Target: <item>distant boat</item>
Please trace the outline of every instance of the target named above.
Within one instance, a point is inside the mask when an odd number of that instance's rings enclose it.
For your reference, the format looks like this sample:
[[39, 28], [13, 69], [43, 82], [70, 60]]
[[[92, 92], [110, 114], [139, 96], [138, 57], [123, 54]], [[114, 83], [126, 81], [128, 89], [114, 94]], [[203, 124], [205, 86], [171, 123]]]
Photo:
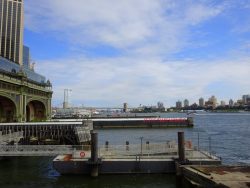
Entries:
[[189, 110], [187, 113], [187, 115], [195, 115], [199, 114], [208, 113], [204, 110]]

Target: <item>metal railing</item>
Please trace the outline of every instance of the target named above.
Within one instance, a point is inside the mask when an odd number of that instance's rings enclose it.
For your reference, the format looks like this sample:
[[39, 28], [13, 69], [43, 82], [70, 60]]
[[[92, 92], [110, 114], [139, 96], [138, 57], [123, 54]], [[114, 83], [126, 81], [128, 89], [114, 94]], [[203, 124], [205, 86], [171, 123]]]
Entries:
[[151, 157], [157, 157], [162, 158], [163, 156], [165, 157], [167, 156], [172, 157], [177, 155], [178, 149], [176, 145], [171, 145], [167, 143], [163, 143], [165, 144], [151, 144], [123, 145], [104, 145], [99, 147], [99, 157], [104, 158], [134, 158], [135, 156], [146, 157], [144, 158]]
[[0, 156], [55, 156], [61, 154], [72, 154], [74, 150], [73, 146], [67, 145], [0, 145]]
[[[172, 144], [166, 143], [157, 144], [149, 143], [151, 144], [121, 145], [103, 145], [98, 147], [98, 157], [104, 159], [153, 159], [151, 158], [158, 159], [169, 159], [178, 158], [178, 149], [176, 144]], [[0, 145], [0, 156], [51, 156], [71, 154], [74, 159], [81, 158], [91, 158], [91, 145], [19, 145], [15, 145]], [[197, 150], [193, 148], [185, 148], [185, 154], [186, 158], [191, 159], [217, 159], [209, 153], [202, 151]], [[81, 156], [84, 151], [84, 157]]]

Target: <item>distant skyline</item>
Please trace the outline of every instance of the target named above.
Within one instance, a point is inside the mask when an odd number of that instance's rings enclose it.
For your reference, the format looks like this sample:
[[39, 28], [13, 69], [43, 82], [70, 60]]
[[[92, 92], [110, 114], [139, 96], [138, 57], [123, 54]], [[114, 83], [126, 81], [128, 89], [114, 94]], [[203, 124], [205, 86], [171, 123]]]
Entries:
[[237, 1], [231, 0], [220, 1], [186, 0], [182, 1], [174, 0], [70, 0], [25, 0], [24, 5], [25, 9], [24, 20], [24, 44], [30, 47], [32, 59], [36, 62], [36, 71], [46, 76], [53, 83], [53, 106], [62, 106], [64, 89], [71, 89], [70, 102], [77, 106], [120, 106], [126, 101], [129, 106], [154, 105], [161, 100], [165, 106], [175, 106], [176, 100], [188, 98], [190, 103], [198, 102], [199, 97], [208, 98], [213, 94], [220, 100], [237, 99], [250, 92], [250, 85], [249, 81], [250, 69], [250, 0]]

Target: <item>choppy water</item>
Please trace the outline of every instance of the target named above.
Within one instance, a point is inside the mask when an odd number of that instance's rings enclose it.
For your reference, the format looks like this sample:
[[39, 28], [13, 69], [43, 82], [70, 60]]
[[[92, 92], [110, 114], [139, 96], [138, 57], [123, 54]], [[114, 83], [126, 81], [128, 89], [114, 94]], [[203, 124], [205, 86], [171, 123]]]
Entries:
[[[222, 158], [224, 164], [233, 164], [250, 165], [250, 113], [237, 113], [227, 114], [219, 113], [215, 114], [209, 113], [194, 116], [195, 127], [193, 128], [150, 129], [130, 129], [108, 130], [99, 130], [99, 144], [103, 144], [108, 141], [112, 144], [124, 144], [127, 140], [131, 143], [140, 143], [140, 137], [143, 137], [143, 142], [149, 141], [152, 142], [159, 142], [176, 139], [178, 131], [184, 131], [186, 139], [192, 140], [194, 145], [198, 145], [198, 136], [199, 138], [199, 146], [209, 151], [209, 145], [213, 153], [215, 153]], [[101, 176], [95, 179], [84, 176], [61, 176], [52, 167], [52, 158], [44, 157], [27, 157], [25, 158], [13, 158], [6, 160], [0, 162], [0, 187], [11, 188], [41, 187], [46, 188], [62, 187], [83, 188], [93, 188], [97, 187], [112, 188], [130, 188], [134, 187], [139, 188], [147, 188], [176, 187], [175, 175], [115, 175]], [[185, 114], [161, 114], [161, 117], [180, 117], [185, 116]], [[209, 144], [209, 137], [211, 138], [211, 144]]]

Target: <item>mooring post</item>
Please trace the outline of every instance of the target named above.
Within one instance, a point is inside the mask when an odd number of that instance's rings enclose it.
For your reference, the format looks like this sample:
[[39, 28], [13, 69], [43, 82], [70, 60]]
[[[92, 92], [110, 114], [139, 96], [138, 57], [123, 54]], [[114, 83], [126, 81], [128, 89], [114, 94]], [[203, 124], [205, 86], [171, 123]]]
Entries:
[[106, 141], [105, 144], [106, 151], [108, 151], [109, 145], [109, 141]]
[[184, 138], [184, 132], [178, 132], [178, 150], [179, 158], [179, 162], [185, 162], [185, 148], [184, 141], [185, 143]]
[[97, 177], [98, 175], [98, 133], [93, 131], [91, 131], [91, 164], [92, 162], [91, 175], [93, 177]]

